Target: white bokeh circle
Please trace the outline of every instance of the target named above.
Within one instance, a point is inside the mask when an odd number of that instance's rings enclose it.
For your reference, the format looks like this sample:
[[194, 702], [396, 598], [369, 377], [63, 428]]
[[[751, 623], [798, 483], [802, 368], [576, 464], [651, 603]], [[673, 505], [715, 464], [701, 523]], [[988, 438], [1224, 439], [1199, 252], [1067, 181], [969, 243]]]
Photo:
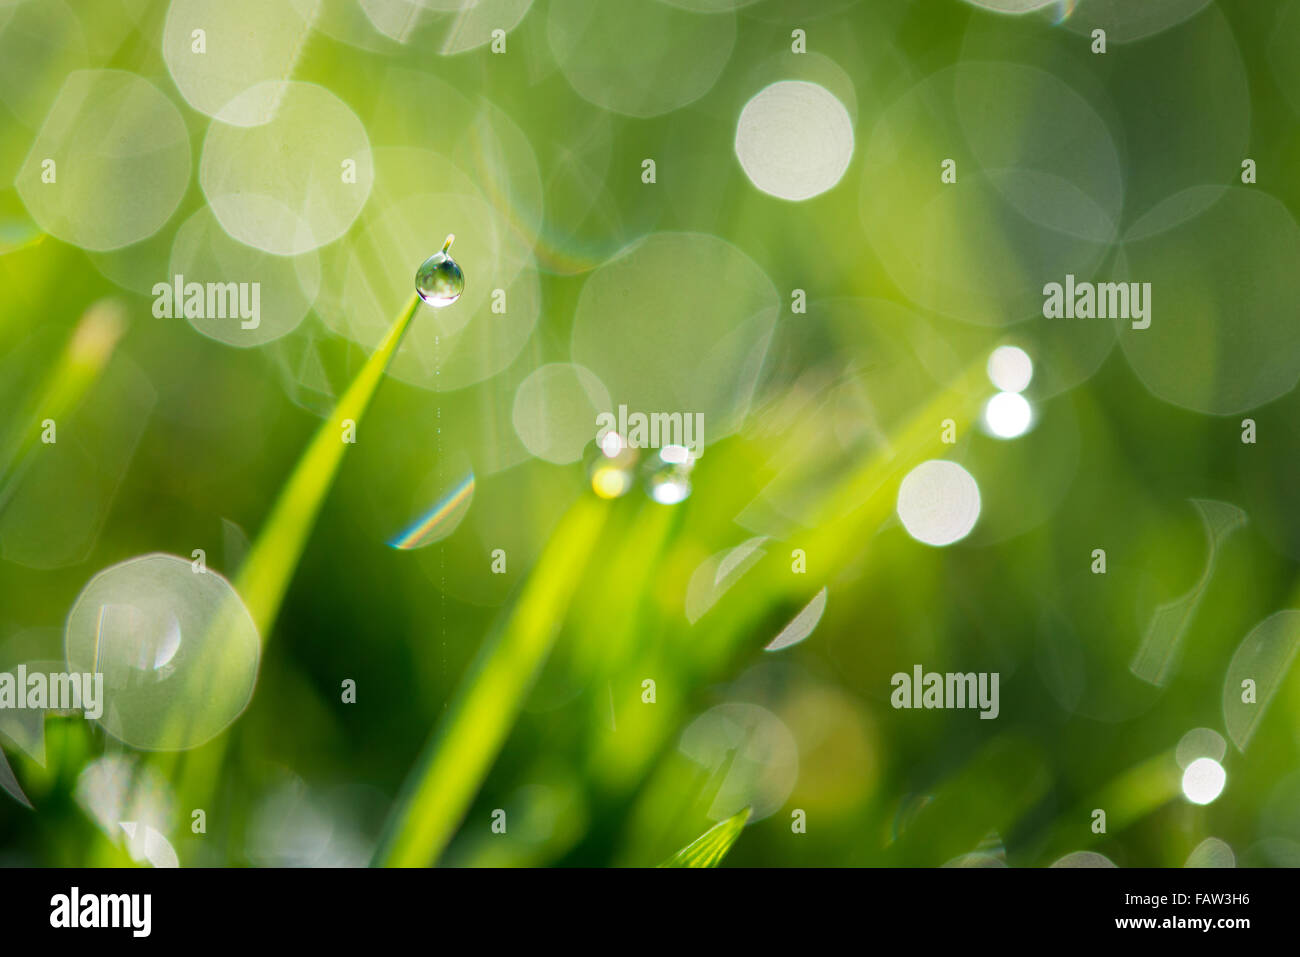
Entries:
[[748, 178], [761, 191], [780, 198], [795, 201], [808, 199], [827, 191], [839, 183], [850, 164], [854, 149], [853, 124], [848, 111], [839, 99], [819, 84], [797, 80], [786, 80], [769, 85], [750, 99], [740, 114], [734, 144], [735, 152]]
[[909, 535], [922, 543], [934, 546], [944, 546], [962, 540], [973, 528], [980, 514], [980, 495], [977, 483], [966, 469], [954, 462], [943, 460], [927, 460], [911, 470], [900, 485], [897, 504], [898, 515]]
[[[249, 245], [279, 255], [296, 255], [336, 240], [352, 225], [368, 198], [374, 179], [373, 161], [367, 131], [351, 108], [326, 88], [307, 83], [270, 81], [252, 86], [221, 109], [205, 137], [200, 165], [200, 184], [217, 219], [230, 235]], [[260, 122], [248, 124], [252, 106], [264, 109]]]
[[78, 70], [68, 75], [15, 180], [16, 188], [33, 219], [49, 234], [88, 250], [107, 251], [144, 240], [158, 231], [174, 213], [188, 185], [191, 169], [189, 136], [178, 109], [156, 86], [131, 73], [118, 70]]

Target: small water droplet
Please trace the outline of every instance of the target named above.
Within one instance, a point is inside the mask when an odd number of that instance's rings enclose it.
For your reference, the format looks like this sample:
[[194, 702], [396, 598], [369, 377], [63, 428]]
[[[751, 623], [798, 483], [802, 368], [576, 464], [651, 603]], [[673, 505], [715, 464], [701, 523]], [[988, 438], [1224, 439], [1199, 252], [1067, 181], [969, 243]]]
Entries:
[[593, 491], [602, 498], [611, 499], [621, 497], [635, 484], [635, 467], [638, 455], [635, 449], [627, 447], [621, 436], [614, 432], [608, 432], [601, 442], [593, 442], [588, 445], [585, 457], [587, 472]]
[[442, 249], [424, 262], [416, 272], [416, 290], [421, 299], [432, 307], [439, 308], [452, 304], [460, 297], [464, 288], [464, 274], [460, 267], [450, 256], [448, 251], [454, 239], [454, 235], [449, 235]]
[[662, 448], [648, 459], [644, 468], [644, 482], [647, 493], [658, 503], [668, 505], [677, 504], [689, 497], [691, 490], [690, 474], [695, 460], [684, 446], [669, 445]]

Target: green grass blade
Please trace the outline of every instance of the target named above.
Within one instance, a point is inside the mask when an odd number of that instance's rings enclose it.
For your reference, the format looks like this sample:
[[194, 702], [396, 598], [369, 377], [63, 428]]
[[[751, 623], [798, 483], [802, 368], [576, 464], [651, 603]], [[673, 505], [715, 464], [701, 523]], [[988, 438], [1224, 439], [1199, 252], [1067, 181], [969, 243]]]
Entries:
[[739, 838], [750, 816], [752, 810], [748, 807], [711, 828], [659, 866], [663, 868], [716, 868]]
[[608, 511], [604, 502], [584, 496], [565, 515], [524, 588], [515, 607], [496, 638], [485, 645], [458, 694], [434, 732], [406, 786], [373, 861], [376, 866], [417, 867], [435, 863], [462, 820], [517, 717], [527, 693], [551, 649], [573, 593], [581, 581]]
[[[25, 417], [34, 424], [46, 418], [60, 422], [75, 409], [104, 371], [126, 327], [124, 306], [114, 300], [103, 300], [92, 305], [79, 320], [66, 346], [46, 379], [38, 398]], [[21, 480], [41, 430], [37, 427], [16, 431], [0, 451], [0, 511], [10, 501]]]
[[414, 293], [382, 341], [344, 393], [328, 419], [321, 426], [281, 492], [234, 583], [262, 635], [266, 639], [320, 509], [341, 464], [346, 445], [342, 440], [342, 424], [349, 419], [359, 424], [421, 301]]
[[[349, 419], [359, 424], [422, 302], [414, 292], [382, 341], [347, 388], [328, 419], [323, 422], [289, 477], [233, 582], [265, 644], [316, 519], [338, 471], [347, 446], [342, 440], [342, 423]], [[187, 756], [180, 791], [201, 807], [214, 790], [230, 736], [224, 736]], [[156, 756], [155, 761], [166, 772], [173, 770], [180, 756]]]

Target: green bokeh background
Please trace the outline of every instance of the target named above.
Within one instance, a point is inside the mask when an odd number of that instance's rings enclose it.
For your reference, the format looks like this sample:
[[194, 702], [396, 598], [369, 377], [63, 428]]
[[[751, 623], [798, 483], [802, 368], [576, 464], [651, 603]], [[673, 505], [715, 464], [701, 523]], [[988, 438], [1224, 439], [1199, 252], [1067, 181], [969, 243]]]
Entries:
[[[366, 124], [372, 147], [418, 145], [454, 155], [436, 127], [437, 103], [411, 102], [409, 127], [380, 93], [420, 71], [505, 112], [529, 140], [543, 182], [543, 220], [528, 224], [476, 169], [465, 169], [527, 241], [540, 267], [541, 315], [510, 367], [487, 381], [442, 395], [385, 377], [309, 537], [265, 649], [249, 708], [218, 742], [164, 761], [126, 749], [77, 716], [48, 719], [45, 766], [0, 739], [34, 810], [0, 799], [0, 861], [10, 865], [102, 865], [131, 860], [75, 800], [78, 775], [106, 752], [156, 766], [173, 794], [167, 834], [183, 865], [364, 863], [476, 654], [518, 611], [525, 583], [558, 573], [538, 562], [575, 502], [594, 500], [582, 463], [558, 466], [520, 454], [510, 417], [515, 386], [541, 364], [568, 361], [574, 314], [591, 271], [630, 242], [656, 231], [715, 234], [754, 261], [780, 294], [781, 311], [749, 416], [736, 434], [707, 447], [685, 503], [662, 507], [638, 489], [610, 503], [549, 657], [439, 863], [459, 865], [655, 865], [709, 828], [736, 794], [774, 805], [742, 832], [725, 865], [940, 865], [976, 852], [1012, 866], [1046, 866], [1074, 851], [1095, 851], [1120, 866], [1181, 866], [1207, 837], [1227, 842], [1240, 865], [1300, 865], [1300, 676], [1286, 672], [1245, 752], [1227, 742], [1225, 792], [1205, 808], [1182, 799], [1173, 749], [1188, 730], [1224, 730], [1223, 679], [1234, 650], [1261, 620], [1296, 603], [1300, 534], [1292, 480], [1300, 464], [1300, 410], [1293, 390], [1239, 414], [1208, 415], [1156, 398], [1115, 346], [1080, 383], [1034, 400], [1036, 428], [1005, 444], [979, 430], [982, 359], [994, 345], [1039, 335], [1038, 326], [987, 327], [926, 313], [892, 277], [862, 222], [863, 152], [884, 109], [926, 76], [972, 57], [971, 38], [1059, 76], [1112, 125], [1126, 185], [1165, 196], [1120, 117], [1128, 78], [1145, 70], [1213, 72], [1215, 63], [1162, 62], [1173, 37], [1222, 16], [1249, 81], [1249, 149], [1263, 190], [1300, 212], [1300, 144], [1287, 24], [1300, 21], [1296, 2], [1218, 2], [1160, 36], [1090, 54], [1084, 0], [1068, 19], [1000, 17], [956, 0], [760, 1], [734, 12], [736, 41], [716, 83], [691, 104], [648, 119], [609, 112], [577, 96], [548, 40], [549, 0], [535, 0], [499, 55], [485, 46], [447, 57], [417, 32], [405, 46], [369, 32], [365, 50], [313, 31], [292, 76], [330, 89]], [[7, 448], [40, 430], [30, 408], [82, 314], [106, 296], [122, 304], [129, 325], [105, 373], [60, 427], [60, 448], [100, 422], [137, 436], [88, 487], [83, 472], [11, 500], [55, 567], [0, 558], [0, 645], [58, 649], [74, 599], [96, 571], [144, 553], [206, 551], [208, 565], [234, 580], [242, 548], [226, 551], [227, 521], [255, 542], [288, 475], [367, 354], [311, 313], [289, 337], [257, 348], [234, 349], [151, 313], [151, 297], [115, 285], [85, 251], [40, 233], [13, 187], [0, 191], [0, 428]], [[798, 204], [763, 195], [746, 178], [732, 149], [739, 109], [762, 87], [788, 76], [793, 28], [851, 78], [857, 101], [853, 163], [833, 190]], [[143, 257], [165, 282], [171, 235], [204, 201], [196, 170], [209, 118], [185, 105], [161, 58], [164, 1], [68, 2], [95, 47], [92, 65], [144, 75], [178, 106], [190, 132], [194, 172], [183, 200]], [[970, 539], [938, 550], [911, 540], [893, 514], [898, 479], [930, 456], [962, 461], [979, 482], [985, 509]], [[1233, 503], [1250, 519], [1223, 544], [1166, 686], [1144, 686], [1127, 671], [1152, 612], [1199, 581], [1208, 550], [1193, 498]], [[428, 451], [475, 465], [475, 503], [450, 539], [415, 552], [390, 548], [393, 497], [439, 497]], [[891, 709], [889, 676], [920, 663], [928, 670], [1000, 672], [1001, 715]], [[758, 733], [756, 774], [693, 762], [678, 745], [698, 716], [732, 702], [763, 708], [780, 731]], [[765, 533], [763, 559], [694, 624], [684, 613], [691, 577], [703, 561]], [[206, 752], [221, 755], [217, 783], [205, 799], [208, 833], [192, 835], [184, 766]], [[16, 175], [37, 131], [0, 104], [0, 182]], [[776, 654], [762, 648], [825, 586], [827, 610], [809, 639]], [[960, 129], [934, 128], [916, 175], [937, 181], [940, 159], [960, 155], [960, 186], [970, 171]], [[970, 222], [955, 269], [978, 275], [1000, 224]], [[1165, 107], [1220, 119], [1234, 105], [1174, 81]], [[1041, 344], [1045, 370], [1097, 348], [1091, 326]], [[566, 174], [566, 152], [597, 127], [609, 137], [581, 179]], [[801, 476], [778, 518], [752, 504], [788, 465]], [[656, 308], [672, 314], [700, 285], [666, 274]], [[1296, 328], [1294, 298], [1255, 317], [1272, 330]], [[323, 375], [306, 384], [294, 373], [303, 349], [315, 350]], [[1242, 317], [1218, 303], [1210, 321], [1226, 342]], [[589, 42], [648, 46], [675, 38], [612, 33]], [[474, 460], [482, 446], [514, 449], [509, 469]], [[507, 540], [508, 573], [491, 576], [492, 535]], [[822, 509], [838, 482], [852, 486], [848, 509]], [[90, 488], [107, 490], [102, 514], [78, 512]], [[956, 446], [937, 444], [943, 418], [959, 423]], [[1107, 550], [1107, 576], [1090, 575], [1093, 548]], [[1188, 282], [1216, 267], [1187, 254]], [[1154, 325], [1176, 322], [1156, 290]], [[808, 313], [791, 313], [790, 290], [807, 291]], [[646, 339], [609, 341], [609, 350], [654, 348]], [[1239, 159], [1212, 183], [1239, 186]], [[642, 158], [656, 159], [657, 183], [641, 182]], [[1255, 419], [1258, 443], [1240, 441], [1245, 416]], [[1107, 833], [1091, 830], [1094, 807], [1108, 811]], [[807, 574], [790, 572], [796, 548], [807, 551]], [[507, 834], [492, 833], [493, 810], [507, 811]], [[430, 222], [429, 255], [450, 227]], [[343, 680], [356, 681], [357, 703], [341, 703]], [[656, 703], [642, 703], [643, 679], [656, 680]], [[5, 71], [6, 91], [37, 80]], [[807, 834], [791, 832], [796, 809], [807, 812]], [[1214, 355], [1184, 373], [1212, 375]], [[1124, 272], [1117, 243], [1104, 269]], [[86, 440], [92, 462], [116, 457]], [[793, 741], [797, 767], [772, 742]], [[1167, 181], [1186, 178], [1175, 154]], [[140, 407], [140, 377], [155, 397]], [[597, 196], [590, 216], [570, 211]]]

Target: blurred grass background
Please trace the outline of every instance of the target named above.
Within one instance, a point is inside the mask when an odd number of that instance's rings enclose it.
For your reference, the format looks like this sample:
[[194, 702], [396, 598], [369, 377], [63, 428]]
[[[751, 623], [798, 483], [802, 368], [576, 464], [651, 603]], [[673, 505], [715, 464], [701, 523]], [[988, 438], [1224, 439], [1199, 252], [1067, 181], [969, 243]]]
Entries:
[[[530, 223], [493, 156], [461, 166], [535, 257], [541, 304], [532, 334], [502, 372], [462, 389], [437, 393], [406, 376], [382, 381], [308, 540], [264, 649], [255, 697], [219, 740], [166, 759], [132, 753], [80, 718], [49, 718], [43, 763], [2, 741], [34, 811], [0, 802], [0, 860], [7, 864], [91, 865], [129, 861], [113, 828], [98, 827], [76, 796], [91, 761], [119, 753], [135, 763], [131, 780], [185, 866], [369, 862], [430, 737], [492, 638], [524, 626], [552, 643], [534, 685], [499, 706], [513, 713], [497, 753], [471, 731], [463, 746], [488, 748], [481, 784], [463, 758], [465, 813], [417, 805], [409, 813], [446, 834], [429, 846], [450, 865], [656, 865], [747, 805], [757, 809], [726, 859], [730, 865], [937, 865], [979, 852], [1014, 866], [1042, 866], [1082, 849], [1124, 866], [1181, 866], [1207, 837], [1227, 842], [1241, 865], [1300, 865], [1300, 678], [1288, 673], [1244, 754], [1228, 743], [1225, 793], [1205, 808], [1182, 799], [1172, 750], [1188, 730], [1224, 728], [1222, 694], [1229, 658], [1256, 623], [1294, 602], [1300, 538], [1292, 479], [1300, 465], [1295, 392], [1234, 415], [1208, 415], [1152, 396], [1121, 350], [1103, 342], [1094, 372], [1035, 400], [1036, 428], [1010, 444], [979, 432], [982, 361], [991, 347], [1030, 327], [979, 326], [917, 308], [860, 222], [861, 155], [884, 109], [930, 73], [972, 59], [973, 36], [1060, 75], [1112, 126], [1129, 183], [1152, 174], [1121, 116], [1128, 75], [1168, 67], [1151, 46], [1220, 17], [1248, 79], [1249, 149], [1264, 189], [1296, 214], [1300, 142], [1287, 71], [1271, 52], [1296, 14], [1294, 2], [1218, 2], [1163, 35], [1094, 57], [1068, 24], [1000, 17], [956, 0], [799, 4], [763, 0], [733, 13], [736, 39], [716, 82], [697, 100], [648, 119], [599, 108], [577, 95], [548, 38], [552, 3], [535, 0], [498, 56], [486, 46], [443, 57], [431, 42], [392, 43], [351, 12], [346, 43], [314, 29], [293, 68], [293, 80], [325, 86], [363, 121], [372, 147], [420, 146], [451, 158], [459, 147], [403, 71], [432, 75], [475, 104], [490, 101], [523, 132], [540, 173], [542, 216]], [[281, 340], [235, 349], [150, 313], [151, 296], [113, 280], [104, 257], [42, 233], [15, 189], [1, 190], [0, 405], [7, 442], [33, 434], [40, 392], [85, 310], [106, 297], [122, 304], [127, 326], [107, 368], [59, 431], [93, 463], [55, 468], [0, 511], [0, 647], [60, 651], [67, 610], [95, 572], [143, 553], [205, 554], [233, 582], [297, 461], [368, 353], [314, 310]], [[556, 465], [527, 455], [511, 426], [514, 387], [541, 364], [567, 361], [580, 295], [593, 270], [641, 235], [683, 231], [717, 235], [757, 264], [779, 295], [780, 313], [748, 416], [734, 435], [707, 443], [686, 502], [663, 507], [638, 490], [609, 503], [594, 498], [582, 464]], [[854, 163], [836, 188], [803, 204], [775, 200], [750, 185], [731, 150], [739, 108], [764, 85], [787, 76], [791, 29], [851, 77], [856, 98]], [[181, 109], [196, 171], [209, 121], [177, 93], [160, 50], [165, 1], [58, 2], [88, 40], [87, 64], [145, 76]], [[969, 540], [937, 550], [911, 540], [893, 516], [898, 479], [929, 456], [962, 460], [979, 482], [985, 511]], [[1192, 498], [1234, 503], [1250, 520], [1223, 545], [1168, 685], [1152, 688], [1127, 670], [1153, 610], [1198, 582], [1208, 551]], [[471, 510], [450, 538], [413, 553], [385, 544], [407, 519], [384, 506], [428, 487], [431, 450], [466, 453], [477, 477]], [[929, 670], [1001, 672], [1001, 716], [984, 722], [968, 711], [893, 711], [889, 676], [919, 662]], [[58, 90], [63, 76], [4, 68], [0, 127], [0, 183], [15, 180], [39, 126], [13, 110], [27, 88]], [[762, 556], [695, 622], [686, 615], [692, 577], [706, 560], [761, 534]], [[176, 210], [125, 273], [165, 282], [176, 229], [206, 202], [195, 173]], [[825, 586], [827, 609], [808, 640], [777, 654], [761, 650]], [[642, 310], [689, 310], [705, 279], [662, 275], [662, 298]], [[568, 575], [575, 590], [562, 617], [524, 601]], [[1236, 107], [1188, 84], [1181, 108], [1224, 121]], [[1067, 336], [1041, 345], [1042, 369], [1069, 365], [1078, 344]], [[967, 222], [971, 273], [998, 229]], [[220, 770], [196, 791], [185, 771], [212, 759]], [[935, 129], [934, 171], [961, 130]], [[13, 30], [24, 5], [0, 3], [0, 31]], [[1214, 328], [1226, 343], [1238, 317], [1220, 305]], [[1260, 320], [1294, 327], [1296, 299]], [[601, 514], [579, 530], [565, 517], [575, 505]], [[673, 40], [608, 34], [609, 48]], [[958, 421], [958, 446], [939, 444], [941, 419]], [[609, 350], [656, 348], [651, 329], [643, 341], [610, 340]], [[1175, 320], [1157, 284], [1154, 325]], [[1241, 444], [1241, 417], [1257, 421], [1258, 444]], [[490, 552], [506, 548], [508, 573], [492, 576]], [[808, 290], [808, 314], [789, 311], [794, 288]], [[1097, 547], [1110, 563], [1105, 578], [1087, 572]], [[470, 283], [489, 276], [483, 263], [461, 260]], [[207, 834], [191, 833], [192, 808], [206, 809]], [[1090, 812], [1107, 809], [1108, 833], [1092, 833]], [[429, 222], [429, 254], [452, 226]], [[772, 491], [784, 468], [798, 470], [792, 489]], [[645, 156], [658, 164], [653, 187], [639, 177]], [[807, 574], [790, 571], [795, 548], [807, 551]], [[304, 349], [319, 359], [319, 373], [301, 374]], [[343, 680], [356, 681], [356, 704], [341, 703]], [[507, 834], [492, 832], [494, 810], [506, 811]], [[642, 703], [644, 679], [656, 681], [656, 703]], [[792, 832], [794, 810], [806, 811], [807, 833]], [[567, 163], [593, 140], [578, 176]], [[926, 361], [950, 345], [961, 362]], [[1188, 277], [1215, 266], [1188, 259]], [[1238, 183], [1236, 162], [1215, 182]], [[363, 242], [354, 227], [334, 247]]]

